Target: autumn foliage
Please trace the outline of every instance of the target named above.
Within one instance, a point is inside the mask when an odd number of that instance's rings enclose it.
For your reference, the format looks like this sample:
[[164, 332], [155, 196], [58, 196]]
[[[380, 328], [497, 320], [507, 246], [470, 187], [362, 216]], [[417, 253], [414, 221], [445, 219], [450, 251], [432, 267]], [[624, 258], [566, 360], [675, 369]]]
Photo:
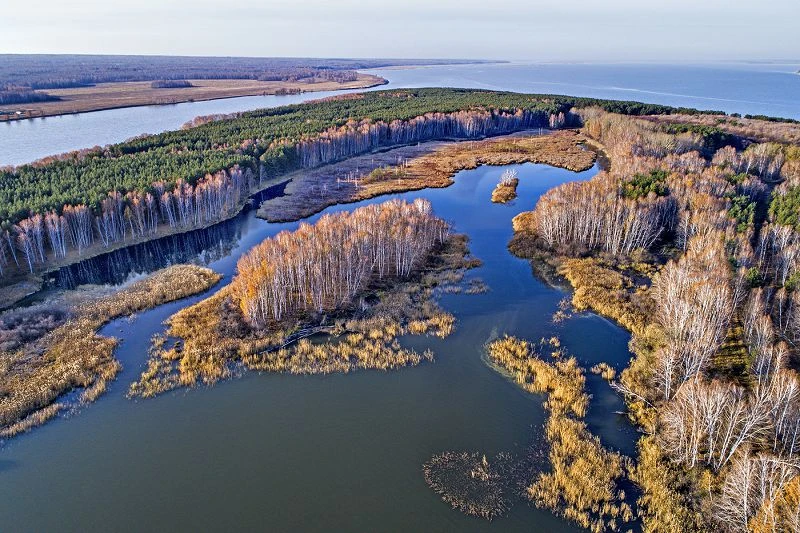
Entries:
[[327, 312], [348, 305], [355, 295], [363, 291], [371, 280], [390, 277], [407, 278], [435, 246], [444, 242], [449, 233], [447, 224], [432, 214], [430, 203], [418, 198], [412, 203], [396, 200], [357, 209], [352, 212], [324, 216], [315, 225], [303, 224], [294, 232], [285, 232], [256, 246], [238, 261], [238, 273], [232, 284], [233, 296], [247, 320], [252, 326], [263, 327], [272, 322], [279, 322], [288, 316]]

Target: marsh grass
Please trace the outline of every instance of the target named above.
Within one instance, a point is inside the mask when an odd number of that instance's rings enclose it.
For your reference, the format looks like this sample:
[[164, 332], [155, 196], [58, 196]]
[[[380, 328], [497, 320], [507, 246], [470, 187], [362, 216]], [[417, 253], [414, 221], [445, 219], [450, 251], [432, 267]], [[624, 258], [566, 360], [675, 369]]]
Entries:
[[[182, 386], [209, 385], [232, 376], [236, 368], [258, 371], [307, 374], [345, 373], [360, 369], [390, 370], [432, 360], [434, 355], [429, 351], [421, 353], [401, 347], [398, 338], [403, 335], [428, 335], [444, 338], [453, 332], [455, 318], [436, 305], [435, 294], [463, 281], [463, 271], [480, 263], [469, 257], [466, 236], [454, 235], [434, 250], [420, 269], [407, 280], [376, 280], [350, 306], [322, 316], [297, 316], [266, 328], [257, 329], [246, 323], [227, 286], [207, 299], [183, 309], [168, 319], [166, 336], [158, 335], [153, 338], [147, 368], [129, 390], [129, 397], [150, 397]], [[312, 341], [311, 336], [321, 337], [321, 342]]]
[[588, 404], [588, 397], [584, 392], [585, 375], [573, 356], [550, 363], [545, 361], [535, 354], [530, 343], [514, 337], [505, 336], [488, 344], [487, 350], [490, 361], [512, 377], [519, 386], [529, 392], [538, 394], [547, 393], [545, 405], [550, 411], [561, 413], [570, 413], [578, 417], [584, 417]]
[[[620, 525], [633, 519], [633, 513], [618, 482], [625, 474], [626, 461], [622, 456], [603, 447], [597, 437], [591, 434], [582, 419], [585, 415], [589, 399], [584, 390], [585, 374], [574, 358], [562, 355], [552, 363], [544, 360], [534, 352], [531, 343], [514, 337], [505, 336], [487, 344], [487, 351], [491, 362], [512, 376], [523, 389], [533, 393], [547, 393], [545, 407], [550, 412], [544, 431], [550, 448], [549, 455], [550, 471], [538, 474], [531, 482], [527, 489], [528, 496], [535, 505], [546, 508], [595, 532], [619, 529]], [[559, 339], [548, 339], [541, 343], [557, 350], [560, 346]]]
[[617, 322], [625, 328], [636, 334], [642, 334], [649, 324], [654, 313], [655, 306], [647, 287], [643, 288], [634, 284], [633, 279], [617, 266], [598, 258], [574, 258], [561, 260], [557, 268], [558, 273], [568, 280], [573, 287], [572, 302], [574, 310], [581, 311], [590, 309]]
[[283, 196], [265, 201], [259, 209], [258, 216], [272, 222], [294, 221], [314, 214], [331, 205], [355, 202], [387, 194], [432, 188], [443, 188], [452, 184], [454, 175], [459, 171], [473, 169], [483, 165], [501, 166], [525, 163], [540, 163], [576, 171], [582, 171], [591, 168], [596, 158], [595, 152], [583, 148], [586, 137], [572, 130], [558, 130], [541, 136], [517, 135], [504, 136], [479, 141], [447, 142], [434, 142], [416, 146], [403, 147], [348, 159], [344, 162], [294, 174]]
[[607, 363], [602, 362], [593, 366], [590, 370], [593, 374], [600, 375], [604, 379], [610, 382], [616, 377], [616, 370]]
[[[65, 308], [66, 319], [50, 331], [40, 335], [14, 350], [0, 353], [0, 430], [10, 435], [15, 428], [29, 428], [55, 416], [58, 412], [56, 400], [73, 389], [82, 389], [78, 399], [82, 404], [94, 401], [104, 392], [108, 382], [114, 379], [122, 365], [112, 356], [118, 340], [96, 334], [97, 330], [111, 320], [138, 312], [206, 290], [215, 284], [221, 277], [208, 269], [191, 265], [175, 265], [119, 288], [93, 288], [68, 292], [58, 301], [53, 303], [54, 308]], [[11, 310], [2, 316], [9, 321], [14, 313], [27, 311]]]

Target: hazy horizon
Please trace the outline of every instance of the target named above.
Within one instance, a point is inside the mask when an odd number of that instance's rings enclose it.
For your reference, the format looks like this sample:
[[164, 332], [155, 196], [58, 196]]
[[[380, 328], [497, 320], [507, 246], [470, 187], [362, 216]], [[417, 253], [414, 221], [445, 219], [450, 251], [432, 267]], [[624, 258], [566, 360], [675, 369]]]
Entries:
[[710, 0], [701, 4], [685, 0], [677, 0], [666, 5], [617, 0], [565, 4], [556, 0], [545, 0], [534, 5], [517, 0], [501, 0], [490, 5], [476, 0], [444, 0], [434, 4], [420, 0], [410, 0], [402, 4], [379, 2], [363, 4], [354, 0], [293, 2], [286, 0], [271, 0], [257, 7], [240, 0], [222, 3], [217, 0], [145, 0], [121, 6], [95, 0], [77, 0], [68, 4], [53, 0], [41, 0], [34, 11], [19, 2], [3, 7], [6, 20], [11, 21], [0, 35], [0, 53], [159, 55], [348, 58], [486, 59], [540, 62], [700, 62], [718, 61], [765, 62], [797, 61], [800, 38], [793, 25], [800, 15], [800, 3], [792, 0], [768, 0], [759, 4], [733, 5], [721, 0]]

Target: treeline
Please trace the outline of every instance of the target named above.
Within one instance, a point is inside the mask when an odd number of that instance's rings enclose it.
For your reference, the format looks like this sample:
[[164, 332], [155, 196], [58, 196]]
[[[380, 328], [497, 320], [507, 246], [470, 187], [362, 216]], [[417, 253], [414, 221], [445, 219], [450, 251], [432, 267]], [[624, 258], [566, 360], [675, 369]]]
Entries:
[[386, 278], [408, 278], [436, 245], [443, 243], [449, 234], [449, 225], [432, 214], [430, 202], [418, 198], [412, 203], [396, 200], [360, 208], [353, 211], [324, 216], [313, 225], [303, 224], [295, 231], [280, 233], [253, 248], [237, 262], [237, 274], [231, 284], [232, 297], [251, 326], [261, 328], [291, 318], [334, 311], [350, 304], [355, 296], [363, 292], [371, 281]]
[[155, 236], [161, 226], [184, 230], [201, 227], [225, 218], [240, 208], [243, 198], [258, 187], [258, 178], [252, 170], [234, 167], [229, 171], [222, 171], [204, 177], [193, 185], [181, 180], [171, 189], [163, 182], [155, 182], [147, 193], [130, 192], [124, 195], [116, 190], [102, 200], [98, 209], [94, 210], [83, 204], [63, 206], [60, 212], [50, 211], [43, 215], [37, 214], [22, 220], [0, 234], [0, 277], [13, 267], [32, 273], [51, 259], [63, 259], [69, 253], [81, 254], [86, 249], [96, 245], [108, 248], [121, 243]]
[[[529, 120], [530, 114], [555, 116], [555, 125], [565, 121], [569, 125], [570, 109], [599, 103], [617, 108], [628, 103], [543, 95], [530, 95], [470, 90], [436, 89], [420, 89], [368, 93], [355, 98], [344, 98], [239, 114], [234, 118], [210, 122], [197, 127], [137, 138], [123, 143], [44, 159], [37, 163], [4, 170], [0, 175], [0, 221], [15, 222], [33, 212], [41, 214], [66, 204], [84, 204], [96, 207], [109, 191], [143, 191], [156, 181], [175, 182], [178, 178], [192, 182], [206, 175], [259, 159], [269, 168], [292, 168], [296, 155], [290, 147], [333, 128], [341, 127], [352, 121], [386, 122], [409, 120], [430, 113], [452, 113], [468, 110], [479, 110], [490, 113], [501, 112], [510, 115], [527, 111], [529, 124], [547, 126], [550, 118], [539, 125]], [[417, 140], [429, 139], [435, 132], [422, 132], [416, 135]], [[661, 106], [647, 111], [670, 112], [670, 108]], [[639, 111], [639, 104], [630, 103], [630, 112]]]
[[[292, 145], [287, 142], [275, 143], [258, 163], [240, 154], [241, 167], [232, 159], [233, 167], [227, 171], [218, 171], [193, 182], [180, 180], [174, 185], [165, 181], [157, 181], [144, 188], [123, 194], [117, 190], [102, 196], [92, 206], [82, 203], [68, 204], [26, 217], [7, 227], [0, 242], [0, 275], [17, 268], [31, 273], [52, 259], [63, 259], [70, 251], [79, 254], [88, 247], [95, 245], [107, 248], [122, 242], [154, 236], [162, 225], [171, 228], [189, 229], [203, 226], [227, 216], [240, 207], [245, 197], [259, 188], [265, 179], [298, 168], [308, 168], [364, 153], [381, 146], [389, 146], [442, 138], [472, 138], [514, 131], [535, 126], [560, 126], [565, 119], [563, 114], [549, 115], [542, 111], [519, 110], [515, 113], [481, 110], [450, 113], [431, 113], [408, 120], [396, 120], [389, 122], [351, 121], [341, 127], [331, 129]], [[55, 166], [68, 169], [67, 161], [56, 161]], [[95, 184], [99, 194], [104, 188]], [[21, 167], [36, 171], [38, 167]]]
[[0, 105], [5, 105], [55, 101], [60, 100], [60, 98], [46, 93], [35, 91], [26, 87], [7, 86], [0, 89]]
[[[800, 338], [800, 308], [795, 283], [800, 280], [800, 235], [798, 231], [797, 147], [780, 143], [743, 143], [736, 139], [709, 154], [709, 137], [726, 142], [716, 131], [693, 127], [662, 127], [657, 119], [641, 120], [594, 110], [580, 110], [586, 133], [603, 143], [611, 159], [611, 168], [587, 182], [562, 185], [542, 196], [533, 213], [517, 220], [517, 225], [534, 236], [542, 247], [570, 256], [599, 255], [628, 277], [631, 261], [647, 261], [656, 271], [651, 284], [639, 288], [635, 298], [651, 300], [630, 345], [637, 356], [616, 385], [628, 397], [631, 413], [654, 438], [643, 439], [641, 464], [635, 479], [645, 493], [640, 502], [646, 530], [658, 530], [670, 523], [682, 523], [685, 530], [717, 527], [727, 531], [797, 531], [800, 524], [800, 380], [795, 369]], [[601, 290], [590, 303], [597, 308], [624, 304], [633, 297]], [[662, 482], [652, 454], [681, 467], [666, 487]], [[785, 181], [772, 192], [771, 205], [769, 191], [777, 180]]]
[[[4, 236], [0, 257], [3, 269], [16, 264], [29, 271], [48, 261], [48, 247], [52, 257], [63, 257], [71, 248], [81, 252], [85, 244], [69, 237], [61, 239], [60, 225], [53, 223], [53, 241], [45, 219], [68, 218], [70, 210], [81, 207], [91, 219], [92, 239], [82, 238], [107, 246], [141, 234], [133, 232], [136, 222], [128, 223], [124, 214], [130, 211], [133, 222], [149, 194], [158, 204], [165, 191], [190, 187], [194, 195], [200, 181], [209, 176], [228, 175], [237, 167], [252, 177], [245, 181], [250, 185], [290, 171], [324, 164], [379, 148], [442, 138], [476, 138], [538, 127], [555, 128], [577, 124], [581, 119], [570, 110], [595, 105], [632, 112], [675, 112], [668, 107], [570, 97], [452, 89], [420, 89], [374, 92], [285, 107], [254, 111], [184, 129], [136, 138], [123, 143], [47, 158], [36, 163], [0, 170], [0, 219]], [[701, 135], [690, 131], [677, 136], [651, 130], [646, 142], [633, 147], [643, 155], [660, 156], [676, 151], [684, 153], [669, 160], [677, 168], [694, 168], [702, 160], [690, 150], [705, 145]], [[629, 220], [635, 226], [610, 247], [628, 249], [653, 240], [652, 219], [669, 215], [670, 200], [664, 200], [640, 221], [633, 215], [650, 200], [632, 199], [621, 202], [615, 220]], [[776, 167], [775, 158], [748, 147], [742, 159], [731, 162], [746, 171], [753, 167], [772, 173]], [[230, 211], [227, 203], [225, 209], [197, 219], [201, 225]], [[159, 213], [155, 224], [171, 224], [170, 212]], [[226, 184], [240, 196], [251, 191], [249, 187]], [[658, 127], [641, 120], [641, 129]], [[676, 137], [680, 140], [677, 148], [671, 144]], [[144, 234], [154, 234], [149, 225]], [[603, 237], [594, 235], [588, 238], [593, 241]]]
[[[346, 81], [355, 79], [355, 70], [395, 65], [435, 64], [443, 62], [439, 60], [371, 60], [292, 58], [212, 57], [80, 55], [40, 55], [6, 54], [0, 56], [0, 86], [8, 84], [28, 87], [34, 89], [50, 89], [86, 86], [98, 83], [179, 79], [246, 79], [272, 81], [294, 81], [313, 78]], [[454, 60], [453, 62], [474, 62]]]
[[183, 79], [175, 79], [173, 80], [156, 80], [151, 83], [151, 88], [155, 89], [170, 88], [184, 88], [193, 87], [192, 83], [187, 80]]

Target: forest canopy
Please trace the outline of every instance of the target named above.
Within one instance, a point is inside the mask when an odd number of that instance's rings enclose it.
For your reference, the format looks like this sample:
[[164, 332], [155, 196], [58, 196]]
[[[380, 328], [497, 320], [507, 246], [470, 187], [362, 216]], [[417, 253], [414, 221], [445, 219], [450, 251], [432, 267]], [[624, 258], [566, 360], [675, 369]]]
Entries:
[[0, 222], [13, 223], [32, 214], [61, 209], [65, 205], [86, 204], [96, 209], [109, 192], [148, 191], [156, 181], [174, 185], [180, 178], [192, 183], [203, 176], [238, 165], [255, 168], [259, 160], [275, 173], [293, 169], [295, 154], [290, 145], [311, 136], [359, 120], [391, 122], [395, 120], [407, 120], [430, 113], [451, 113], [468, 109], [513, 110], [533, 110], [550, 114], [567, 113], [573, 107], [599, 106], [604, 109], [631, 114], [664, 114], [694, 111], [658, 105], [545, 95], [531, 95], [503, 92], [448, 89], [416, 89], [366, 93], [353, 98], [339, 98], [249, 112], [187, 129], [140, 137], [121, 143], [51, 158], [0, 172]]

